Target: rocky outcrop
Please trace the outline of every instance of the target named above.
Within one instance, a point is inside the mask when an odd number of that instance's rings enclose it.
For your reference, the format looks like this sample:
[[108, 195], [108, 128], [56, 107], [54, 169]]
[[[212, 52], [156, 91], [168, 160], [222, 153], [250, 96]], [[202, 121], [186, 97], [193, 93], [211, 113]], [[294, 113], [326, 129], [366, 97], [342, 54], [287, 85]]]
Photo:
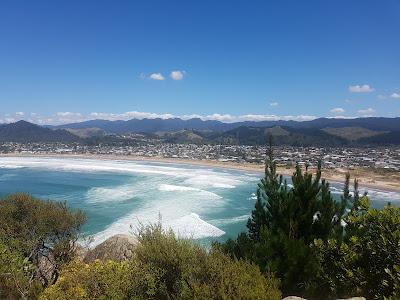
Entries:
[[83, 260], [86, 263], [95, 261], [96, 260], [102, 260], [104, 261], [109, 260], [122, 261], [128, 259], [132, 256], [134, 250], [137, 244], [137, 240], [133, 236], [120, 234], [111, 237], [91, 250], [88, 251]]

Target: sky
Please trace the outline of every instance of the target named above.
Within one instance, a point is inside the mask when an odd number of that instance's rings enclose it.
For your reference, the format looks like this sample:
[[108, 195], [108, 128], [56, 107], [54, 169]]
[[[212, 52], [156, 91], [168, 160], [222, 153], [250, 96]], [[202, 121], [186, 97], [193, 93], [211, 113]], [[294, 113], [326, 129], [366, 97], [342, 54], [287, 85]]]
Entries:
[[302, 120], [324, 117], [400, 116], [400, 0], [359, 0], [315, 1], [280, 0], [272, 1], [224, 0], [178, 1], [50, 0], [1, 0], [0, 5], [0, 124], [23, 119], [40, 124], [57, 124], [94, 119], [167, 118], [171, 117], [212, 119], [224, 121], [285, 119]]

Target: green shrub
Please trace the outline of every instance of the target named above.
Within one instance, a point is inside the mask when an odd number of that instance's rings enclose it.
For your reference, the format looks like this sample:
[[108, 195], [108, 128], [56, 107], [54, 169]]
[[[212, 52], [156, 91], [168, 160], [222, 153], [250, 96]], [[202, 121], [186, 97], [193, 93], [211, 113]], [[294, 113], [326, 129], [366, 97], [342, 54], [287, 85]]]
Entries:
[[55, 284], [47, 288], [40, 298], [48, 300], [93, 299], [129, 299], [131, 286], [132, 270], [128, 262], [116, 262], [112, 261], [104, 262], [97, 261], [90, 264], [85, 264], [74, 261], [63, 271]]
[[26, 194], [15, 194], [0, 200], [0, 291], [3, 298], [11, 298], [17, 295], [22, 298], [35, 298], [36, 292], [41, 285], [46, 286], [56, 280], [60, 269], [63, 265], [71, 260], [75, 252], [75, 243], [78, 237], [80, 229], [85, 220], [84, 213], [69, 210], [64, 203], [45, 201], [38, 200]]
[[[16, 299], [20, 298], [25, 299], [32, 298], [36, 298], [41, 289], [40, 284], [33, 282], [32, 275], [34, 267], [29, 261], [16, 251], [13, 251], [10, 246], [1, 241], [0, 242], [0, 299]], [[13, 244], [10, 240], [8, 244]]]
[[333, 239], [327, 241], [319, 240], [315, 240], [313, 246], [315, 255], [320, 266], [319, 274], [316, 274], [315, 279], [318, 283], [318, 292], [322, 294], [329, 295], [336, 298], [341, 297], [346, 298], [362, 294], [360, 287], [363, 272], [361, 267], [356, 265], [360, 255], [361, 254], [354, 251], [354, 244], [358, 242], [356, 238], [352, 238], [346, 243]]
[[345, 241], [341, 243], [336, 240], [330, 240], [326, 242], [315, 241], [316, 252], [322, 268], [320, 282], [339, 297], [361, 294], [370, 299], [382, 299], [386, 297], [398, 297], [400, 286], [400, 208], [388, 206], [381, 210], [370, 208], [368, 198], [361, 197], [356, 211], [352, 211], [346, 218], [347, 226]]
[[246, 261], [235, 261], [219, 251], [213, 251], [209, 253], [191, 241], [177, 239], [172, 232], [164, 232], [159, 225], [142, 229], [138, 237], [140, 242], [133, 256], [129, 261], [121, 262], [97, 262], [86, 265], [79, 263], [72, 264], [62, 272], [59, 280], [44, 292], [41, 299], [165, 299], [281, 299], [277, 280], [271, 276], [266, 277], [261, 274], [258, 267]]

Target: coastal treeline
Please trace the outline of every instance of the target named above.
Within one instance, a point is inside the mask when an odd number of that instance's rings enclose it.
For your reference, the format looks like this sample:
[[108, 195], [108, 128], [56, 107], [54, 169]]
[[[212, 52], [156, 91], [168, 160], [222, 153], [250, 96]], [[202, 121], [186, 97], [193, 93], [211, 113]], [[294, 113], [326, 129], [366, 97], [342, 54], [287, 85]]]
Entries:
[[319, 165], [316, 174], [302, 170], [298, 165], [292, 177], [292, 184], [290, 188], [282, 175], [277, 174], [272, 149], [270, 146], [264, 177], [258, 185], [256, 205], [247, 224], [247, 232], [243, 232], [234, 240], [229, 240], [221, 244], [216, 243], [213, 247], [221, 249], [235, 259], [251, 261], [257, 265], [264, 274], [273, 274], [280, 279], [283, 295], [297, 295], [312, 299], [334, 299], [355, 296], [363, 296], [369, 299], [400, 299], [400, 209], [389, 204], [382, 210], [372, 208], [366, 193], [360, 197], [358, 189], [358, 181], [354, 180], [354, 190], [350, 193], [350, 175], [346, 176], [343, 194], [340, 201], [334, 200], [329, 189], [329, 183], [321, 178], [321, 165]]
[[292, 295], [302, 296], [308, 299], [333, 299], [354, 296], [363, 296], [369, 299], [400, 299], [400, 209], [389, 204], [380, 210], [372, 208], [366, 194], [359, 195], [357, 179], [351, 189], [350, 176], [346, 176], [343, 194], [339, 201], [332, 198], [328, 182], [321, 178], [321, 165], [314, 174], [297, 166], [290, 186], [277, 171], [271, 146], [266, 161], [265, 175], [257, 186], [257, 200], [247, 225], [247, 231], [223, 243], [215, 243], [207, 250], [190, 240], [177, 238], [172, 231], [164, 230], [160, 224], [139, 228], [136, 237], [138, 243], [130, 257], [124, 260], [97, 260], [89, 262], [82, 259], [83, 248], [77, 244], [81, 229], [86, 219], [84, 212], [71, 210], [63, 203], [40, 200], [26, 194], [12, 195], [0, 200], [0, 299], [279, 299], [283, 296]]

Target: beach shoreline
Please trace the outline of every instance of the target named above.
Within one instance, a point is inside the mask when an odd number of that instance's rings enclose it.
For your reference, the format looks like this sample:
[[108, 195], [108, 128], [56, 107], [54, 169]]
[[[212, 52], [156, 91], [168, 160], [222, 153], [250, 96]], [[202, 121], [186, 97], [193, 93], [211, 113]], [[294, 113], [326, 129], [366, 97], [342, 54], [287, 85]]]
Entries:
[[[165, 163], [217, 168], [231, 170], [253, 172], [262, 176], [265, 168], [263, 164], [230, 162], [211, 160], [203, 160], [176, 158], [154, 157], [136, 156], [132, 155], [98, 154], [69, 154], [47, 153], [40, 154], [22, 153], [9, 153], [7, 154], [0, 154], [0, 157], [41, 157], [66, 158], [108, 160], [121, 160], [143, 162]], [[353, 170], [349, 170], [341, 168], [327, 169], [323, 170], [322, 177], [329, 181], [343, 183], [347, 172], [349, 171], [352, 179], [357, 178], [362, 189], [367, 189], [369, 188], [389, 192], [400, 192], [400, 174], [393, 179], [389, 178], [370, 170], [361, 168]], [[285, 167], [279, 166], [277, 169], [278, 173], [287, 176], [291, 176], [294, 171], [294, 167]], [[309, 170], [314, 172], [314, 169]]]

